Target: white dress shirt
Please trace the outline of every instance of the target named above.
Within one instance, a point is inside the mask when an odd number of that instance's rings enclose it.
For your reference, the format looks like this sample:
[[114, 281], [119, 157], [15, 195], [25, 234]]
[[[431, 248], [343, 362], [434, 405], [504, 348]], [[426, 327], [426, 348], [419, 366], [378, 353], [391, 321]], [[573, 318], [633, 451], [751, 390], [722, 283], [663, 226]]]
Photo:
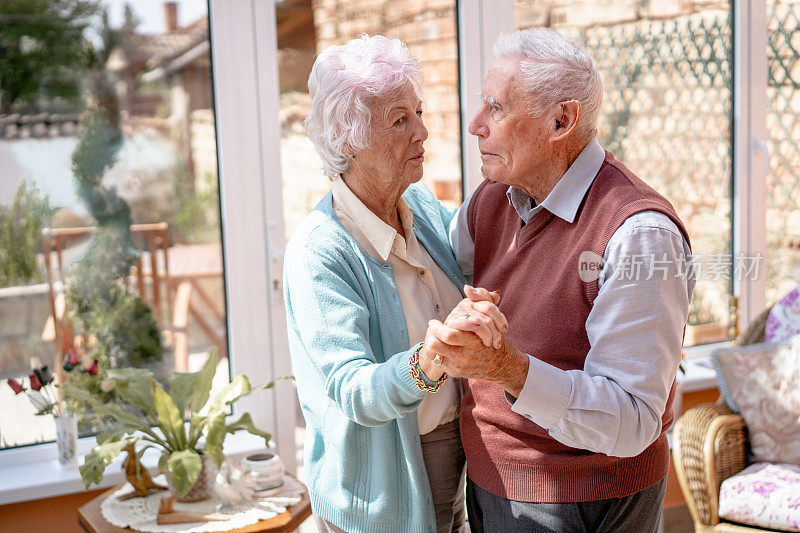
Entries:
[[[695, 282], [689, 260], [690, 249], [677, 226], [664, 213], [645, 211], [629, 217], [611, 237], [604, 254], [605, 265], [598, 278], [599, 291], [586, 322], [586, 330], [591, 347], [586, 357], [583, 370], [564, 371], [537, 359], [535, 354], [528, 354], [530, 365], [524, 386], [517, 399], [507, 394], [512, 411], [531, 420], [548, 431], [553, 438], [566, 445], [614, 456], [635, 456], [645, 450], [661, 434], [661, 419], [681, 358], [683, 331]], [[594, 139], [588, 144], [549, 194], [539, 205], [521, 189], [510, 187], [507, 194], [511, 204], [526, 224], [544, 209], [571, 224], [583, 199], [604, 161], [605, 151]], [[471, 194], [465, 201], [450, 226], [451, 244], [465, 276], [473, 274], [474, 245], [466, 222]], [[645, 259], [637, 282], [627, 278], [633, 272], [631, 258]]]
[[[341, 178], [337, 178], [332, 187], [333, 207], [338, 219], [353, 237], [368, 253], [392, 266], [411, 345], [424, 341], [428, 320], [437, 319], [443, 322], [450, 312], [463, 298], [460, 291], [429, 255], [425, 247], [417, 241], [413, 228], [413, 214], [405, 200], [401, 198], [397, 208], [404, 230], [405, 238], [366, 207]], [[424, 398], [417, 411], [420, 434], [426, 434], [442, 424], [453, 421], [458, 417], [459, 397], [456, 385], [452, 379], [448, 379], [437, 393], [430, 393]]]

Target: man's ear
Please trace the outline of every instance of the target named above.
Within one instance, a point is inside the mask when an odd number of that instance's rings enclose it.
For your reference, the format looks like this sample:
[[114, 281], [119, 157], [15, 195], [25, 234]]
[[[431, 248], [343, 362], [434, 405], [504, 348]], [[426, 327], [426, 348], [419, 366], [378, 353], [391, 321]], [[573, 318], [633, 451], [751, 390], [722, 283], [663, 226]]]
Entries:
[[554, 119], [552, 126], [552, 130], [551, 141], [557, 141], [565, 139], [572, 135], [578, 125], [582, 111], [581, 103], [576, 100], [571, 100], [559, 103], [556, 107]]

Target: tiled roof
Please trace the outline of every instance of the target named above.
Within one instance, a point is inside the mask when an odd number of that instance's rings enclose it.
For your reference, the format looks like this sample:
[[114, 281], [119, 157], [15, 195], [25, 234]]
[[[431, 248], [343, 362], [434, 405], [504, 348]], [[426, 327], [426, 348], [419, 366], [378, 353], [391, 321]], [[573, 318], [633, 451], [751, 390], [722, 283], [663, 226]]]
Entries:
[[74, 136], [78, 134], [80, 129], [80, 115], [76, 113], [68, 114], [55, 114], [42, 113], [33, 115], [22, 115], [18, 114], [0, 115], [0, 139], [6, 140], [15, 139], [56, 137], [65, 136]]
[[133, 33], [125, 37], [123, 47], [125, 58], [128, 63], [141, 63], [160, 64], [181, 54], [195, 46], [200, 42], [208, 38], [208, 18], [204, 16], [186, 26], [182, 27], [171, 33], [155, 34], [145, 34]]

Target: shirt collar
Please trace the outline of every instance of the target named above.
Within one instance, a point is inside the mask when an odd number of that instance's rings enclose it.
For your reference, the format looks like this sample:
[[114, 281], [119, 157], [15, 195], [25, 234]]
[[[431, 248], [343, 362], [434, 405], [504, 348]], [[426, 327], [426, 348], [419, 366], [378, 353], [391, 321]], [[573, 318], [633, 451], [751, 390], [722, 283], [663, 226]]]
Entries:
[[546, 209], [550, 212], [569, 223], [573, 222], [583, 198], [600, 169], [605, 159], [605, 151], [595, 138], [588, 143], [541, 204], [535, 206], [531, 197], [521, 189], [510, 187], [507, 192], [508, 201], [526, 223], [537, 213], [542, 209]]
[[[332, 188], [332, 193], [335, 209], [339, 210], [352, 219], [383, 261], [387, 261], [392, 250], [395, 239], [398, 235], [397, 231], [382, 220], [365, 205], [349, 188], [342, 178], [338, 177], [334, 182]], [[405, 199], [401, 197], [398, 206], [398, 212], [406, 235], [413, 234], [413, 214]]]

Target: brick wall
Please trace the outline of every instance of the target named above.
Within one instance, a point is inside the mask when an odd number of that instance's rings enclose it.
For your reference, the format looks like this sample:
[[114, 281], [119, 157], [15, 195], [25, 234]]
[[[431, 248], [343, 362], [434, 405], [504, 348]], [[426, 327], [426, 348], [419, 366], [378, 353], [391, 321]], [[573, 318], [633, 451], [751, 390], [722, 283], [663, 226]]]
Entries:
[[362, 33], [381, 34], [391, 38], [399, 38], [408, 45], [410, 50], [421, 61], [424, 77], [423, 91], [426, 126], [430, 132], [426, 143], [425, 182], [434, 188], [434, 182], [460, 182], [460, 140], [455, 0], [313, 0], [314, 22], [317, 33], [317, 50], [320, 51], [331, 45], [344, 43]]
[[[425, 181], [431, 186], [437, 181], [460, 181], [460, 171], [458, 73], [455, 0], [312, 0], [318, 52], [333, 44], [342, 44], [362, 33], [378, 33], [403, 40], [420, 60], [424, 74], [425, 121], [429, 131], [429, 138], [426, 143]], [[571, 28], [626, 23], [649, 19], [671, 18], [727, 6], [729, 2], [718, 0], [515, 0], [514, 9], [515, 26], [547, 25], [557, 28]]]

